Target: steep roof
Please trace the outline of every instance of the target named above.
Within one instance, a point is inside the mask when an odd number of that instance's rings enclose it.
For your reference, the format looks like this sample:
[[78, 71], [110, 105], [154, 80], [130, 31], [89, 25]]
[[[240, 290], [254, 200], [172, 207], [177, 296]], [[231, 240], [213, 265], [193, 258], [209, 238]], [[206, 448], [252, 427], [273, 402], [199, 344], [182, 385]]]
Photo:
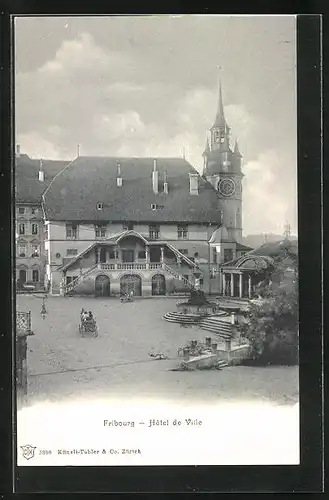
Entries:
[[[184, 221], [189, 222], [213, 222], [218, 223], [220, 219], [220, 206], [218, 194], [207, 181], [199, 177], [199, 195], [191, 195], [189, 189], [190, 184], [189, 173], [196, 173], [195, 169], [183, 158], [126, 158], [104, 157], [80, 157], [75, 160], [54, 180], [44, 196], [44, 207], [47, 220], [96, 221], [115, 221], [128, 220], [133, 221], [164, 222]], [[152, 174], [155, 159], [159, 175], [159, 194], [154, 193], [152, 187]], [[124, 185], [118, 187], [116, 181], [117, 167], [119, 161]], [[163, 182], [165, 171], [167, 175], [168, 194], [163, 193]], [[103, 203], [103, 210], [97, 210], [97, 203]], [[155, 211], [150, 207], [155, 203], [158, 207]]]
[[44, 172], [44, 182], [39, 181], [38, 174], [40, 166], [40, 160], [30, 158], [27, 154], [22, 154], [16, 158], [15, 167], [15, 192], [16, 202], [27, 203], [41, 203], [41, 196], [50, 183], [54, 176], [62, 170], [69, 161], [42, 160], [42, 168]]

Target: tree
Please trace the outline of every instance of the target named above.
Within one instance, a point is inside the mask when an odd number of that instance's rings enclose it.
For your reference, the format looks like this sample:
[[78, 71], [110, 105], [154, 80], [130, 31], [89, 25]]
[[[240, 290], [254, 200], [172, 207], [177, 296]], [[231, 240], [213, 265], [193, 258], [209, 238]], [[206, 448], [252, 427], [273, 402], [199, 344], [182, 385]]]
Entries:
[[[251, 346], [250, 361], [257, 364], [298, 364], [298, 277], [297, 256], [284, 249], [282, 253], [274, 259], [274, 263], [269, 270], [265, 280], [259, 283], [256, 292], [262, 301], [254, 303], [250, 307], [247, 324], [241, 326], [241, 334], [249, 340]], [[290, 279], [285, 278], [287, 267], [287, 257], [293, 264], [293, 272]]]

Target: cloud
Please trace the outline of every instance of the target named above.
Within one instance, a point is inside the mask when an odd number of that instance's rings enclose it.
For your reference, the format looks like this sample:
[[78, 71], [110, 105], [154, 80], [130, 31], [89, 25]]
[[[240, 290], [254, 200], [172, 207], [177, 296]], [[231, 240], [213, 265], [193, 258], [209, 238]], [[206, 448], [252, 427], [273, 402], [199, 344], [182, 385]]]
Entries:
[[248, 228], [248, 233], [253, 234], [265, 232], [278, 234], [282, 234], [284, 221], [287, 220], [291, 223], [292, 231], [297, 234], [297, 208], [295, 203], [296, 195], [296, 182], [291, 182], [289, 185], [279, 180], [277, 173], [281, 164], [281, 168], [291, 169], [291, 165], [286, 163], [282, 164], [283, 159], [277, 151], [273, 150], [269, 150], [261, 153], [256, 160], [248, 162], [244, 167], [245, 177], [243, 183], [243, 226]]
[[[181, 61], [172, 51], [166, 60], [159, 57], [157, 50], [163, 51], [164, 40], [155, 37], [155, 48], [147, 44], [145, 51], [138, 50], [138, 38], [135, 33], [133, 43], [124, 47], [111, 43], [107, 46], [98, 43], [93, 35], [85, 31], [73, 38], [62, 41], [53, 57], [32, 71], [18, 72], [16, 76], [16, 118], [17, 138], [22, 150], [31, 156], [58, 159], [70, 159], [76, 155], [77, 144], [81, 145], [81, 155], [172, 156], [181, 157], [185, 148], [186, 158], [201, 172], [203, 161], [202, 155], [208, 130], [215, 118], [219, 90], [192, 79], [198, 75], [193, 66], [191, 83], [187, 84], [188, 74], [178, 65], [191, 64], [187, 57], [192, 57], [185, 41]], [[274, 111], [263, 116], [261, 106], [253, 107], [253, 101], [246, 98], [252, 94], [249, 87], [245, 91], [240, 79], [237, 83], [236, 94], [229, 86], [224, 93], [225, 115], [232, 132], [232, 142], [238, 136], [240, 149], [245, 159], [244, 204], [244, 233], [278, 231], [286, 217], [294, 228], [296, 224], [296, 141], [291, 139], [292, 135], [287, 120], [279, 126], [279, 102], [267, 103]]]

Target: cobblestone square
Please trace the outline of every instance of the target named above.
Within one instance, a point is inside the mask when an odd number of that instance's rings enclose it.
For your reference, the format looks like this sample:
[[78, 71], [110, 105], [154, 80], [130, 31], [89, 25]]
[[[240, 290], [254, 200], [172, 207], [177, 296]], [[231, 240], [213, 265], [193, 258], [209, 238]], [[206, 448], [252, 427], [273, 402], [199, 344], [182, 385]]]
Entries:
[[[164, 313], [176, 310], [177, 299], [142, 299], [123, 304], [118, 299], [98, 298], [73, 298], [51, 297], [46, 301], [47, 313], [44, 321], [40, 315], [42, 300], [36, 296], [19, 295], [17, 299], [17, 311], [31, 311], [34, 336], [28, 338], [28, 402], [57, 401], [87, 398], [156, 398], [168, 401], [183, 400], [195, 402], [199, 400], [231, 401], [246, 400], [269, 402], [276, 404], [292, 404], [298, 402], [298, 367], [270, 367], [266, 368], [236, 367], [227, 367], [220, 371], [215, 370], [190, 372], [170, 371], [178, 363], [177, 350], [191, 339], [202, 340], [208, 333], [195, 327], [183, 328], [177, 324], [165, 322], [162, 318]], [[78, 328], [81, 308], [93, 311], [99, 330], [98, 338], [80, 337]], [[169, 360], [155, 360], [148, 355], [152, 352], [165, 354]]]

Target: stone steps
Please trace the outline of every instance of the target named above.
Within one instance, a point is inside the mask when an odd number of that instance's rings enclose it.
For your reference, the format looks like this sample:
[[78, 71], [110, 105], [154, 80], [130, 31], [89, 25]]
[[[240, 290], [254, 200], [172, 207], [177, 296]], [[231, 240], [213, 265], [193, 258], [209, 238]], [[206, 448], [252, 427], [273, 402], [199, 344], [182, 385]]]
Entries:
[[200, 323], [198, 322], [202, 319], [200, 317], [193, 314], [184, 313], [178, 312], [167, 312], [163, 317], [166, 321], [178, 323], [189, 323], [191, 324], [196, 323]]
[[232, 329], [232, 325], [230, 322], [221, 320], [219, 317], [208, 317], [202, 319], [199, 323], [199, 327], [204, 330], [214, 333], [219, 336], [225, 340], [231, 339], [233, 335]]

